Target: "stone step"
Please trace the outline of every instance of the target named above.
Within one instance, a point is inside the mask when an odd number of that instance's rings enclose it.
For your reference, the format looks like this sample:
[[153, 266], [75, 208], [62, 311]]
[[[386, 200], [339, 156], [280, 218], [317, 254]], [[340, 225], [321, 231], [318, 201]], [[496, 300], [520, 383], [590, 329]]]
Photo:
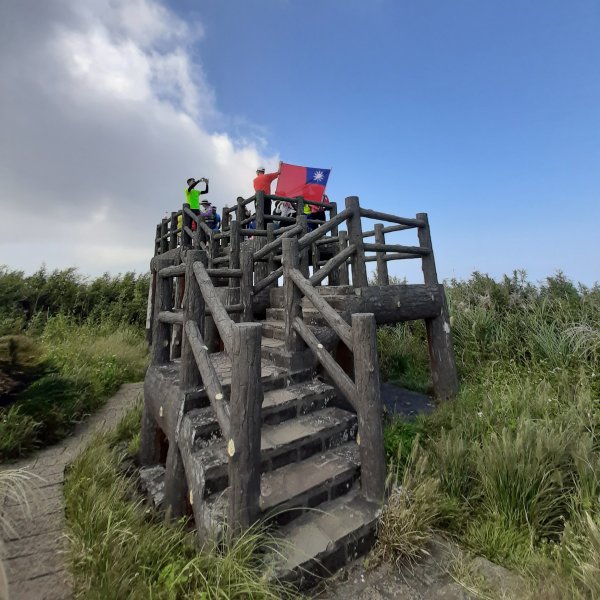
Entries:
[[272, 320], [268, 319], [262, 322], [262, 333], [263, 337], [281, 340], [285, 340], [285, 322], [282, 320]]
[[291, 582], [301, 588], [308, 588], [315, 584], [318, 579], [329, 576], [347, 563], [368, 552], [375, 542], [376, 526], [381, 510], [379, 504], [365, 500], [356, 485], [349, 493], [318, 506], [318, 510], [306, 512], [296, 519], [278, 530], [276, 535], [282, 539], [281, 546], [274, 555], [274, 560], [278, 566], [278, 578], [284, 581]]
[[[262, 408], [262, 421], [268, 425], [275, 425], [289, 419], [326, 407], [336, 396], [336, 390], [331, 386], [318, 380], [294, 384], [284, 388], [270, 390], [265, 392]], [[207, 446], [221, 436], [220, 428], [214, 412], [211, 406], [195, 409], [185, 414], [181, 423], [181, 438], [185, 437], [194, 452]]]
[[[288, 464], [303, 460], [310, 456], [354, 439], [356, 435], [357, 423], [356, 415], [337, 407], [327, 407], [275, 425], [264, 425], [261, 434], [261, 470], [266, 473]], [[193, 458], [204, 475], [204, 496], [209, 496], [226, 488], [228, 477], [228, 459], [225, 440], [221, 439], [193, 453]]]
[[[324, 502], [338, 498], [349, 491], [359, 476], [360, 460], [360, 452], [356, 442], [350, 442], [311, 456], [303, 461], [290, 464], [262, 475], [261, 482], [260, 508], [264, 518], [279, 525], [286, 524], [298, 517], [307, 509], [313, 508]], [[229, 488], [206, 499], [204, 514], [204, 526], [207, 531], [218, 533], [227, 513]]]

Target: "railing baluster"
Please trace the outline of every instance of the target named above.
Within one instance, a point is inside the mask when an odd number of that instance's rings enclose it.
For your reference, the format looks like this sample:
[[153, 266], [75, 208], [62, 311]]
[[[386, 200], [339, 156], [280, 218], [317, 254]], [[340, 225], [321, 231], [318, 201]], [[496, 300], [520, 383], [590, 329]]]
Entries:
[[284, 238], [282, 242], [284, 278], [283, 286], [284, 290], [285, 326], [285, 348], [287, 352], [294, 352], [300, 350], [304, 347], [304, 342], [297, 333], [294, 328], [294, 321], [296, 317], [302, 318], [301, 292], [294, 283], [291, 274], [291, 270], [299, 268], [298, 241], [296, 238]]
[[367, 287], [368, 283], [363, 244], [362, 230], [359, 201], [358, 197], [353, 196], [345, 198], [346, 208], [354, 212], [347, 222], [348, 234], [348, 242], [356, 247], [356, 253], [351, 257], [352, 277], [352, 285], [355, 287]]
[[[349, 283], [348, 264], [346, 259], [339, 269], [339, 285], [348, 287]], [[348, 235], [346, 231], [339, 231], [339, 251], [341, 252], [345, 250], [348, 246]]]
[[[389, 286], [389, 280], [387, 262], [385, 259], [385, 252], [379, 250], [376, 255], [377, 265], [377, 284], [380, 286]], [[376, 243], [385, 244], [384, 224], [379, 223], [374, 226]]]

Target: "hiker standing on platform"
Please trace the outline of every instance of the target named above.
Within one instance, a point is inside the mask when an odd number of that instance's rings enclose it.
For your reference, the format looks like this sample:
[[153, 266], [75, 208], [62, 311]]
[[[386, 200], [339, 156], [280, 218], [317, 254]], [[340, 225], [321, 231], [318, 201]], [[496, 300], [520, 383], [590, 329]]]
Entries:
[[[209, 193], [209, 182], [208, 178], [202, 178], [198, 180], [190, 177], [187, 181], [187, 188], [185, 191], [186, 201], [189, 205], [191, 210], [196, 214], [199, 214], [200, 208], [199, 196]], [[207, 188], [203, 191], [200, 191], [194, 188], [201, 182], [205, 182]]]
[[[279, 177], [280, 171], [272, 173], [266, 174], [264, 167], [259, 167], [256, 171], [256, 176], [253, 181], [254, 191], [263, 191], [265, 195], [271, 195], [271, 183]], [[265, 198], [264, 205], [264, 215], [271, 215], [271, 200]]]

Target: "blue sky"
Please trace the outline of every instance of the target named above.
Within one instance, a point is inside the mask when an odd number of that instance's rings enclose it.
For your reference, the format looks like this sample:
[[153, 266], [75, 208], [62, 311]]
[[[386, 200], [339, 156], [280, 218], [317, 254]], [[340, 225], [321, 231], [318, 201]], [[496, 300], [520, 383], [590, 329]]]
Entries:
[[[32, 270], [43, 257], [51, 267], [75, 264], [88, 273], [147, 268], [152, 226], [165, 212], [180, 206], [182, 182], [190, 175], [211, 177], [212, 201], [220, 207], [239, 194], [250, 194], [255, 163], [283, 161], [333, 169], [328, 185], [329, 197], [342, 203], [345, 196], [358, 195], [365, 206], [406, 216], [428, 212], [440, 277], [466, 277], [475, 269], [498, 276], [520, 267], [537, 281], [559, 269], [588, 285], [598, 280], [600, 205], [600, 5], [599, 1], [309, 0], [130, 0], [126, 2], [49, 0], [41, 10], [26, 2], [3, 5], [0, 68], [8, 100], [0, 125], [8, 134], [0, 144], [5, 183], [0, 183], [0, 200], [5, 210], [31, 203], [58, 230], [57, 240], [37, 249], [18, 237], [10, 224], [24, 215], [8, 213], [0, 242], [0, 262]], [[42, 173], [44, 193], [31, 198], [27, 175]], [[76, 222], [80, 238], [60, 229]], [[408, 260], [394, 265], [401, 276]], [[138, 226], [134, 231], [123, 226], [134, 219]]]
[[521, 267], [538, 279], [560, 268], [573, 277], [590, 283], [598, 277], [600, 207], [600, 3], [593, 1], [374, 1], [210, 1], [202, 3], [183, 1], [172, 5], [182, 16], [194, 14], [205, 24], [206, 34], [198, 45], [208, 77], [216, 91], [221, 109], [263, 126], [268, 143], [285, 161], [333, 167], [329, 191], [338, 200], [356, 193], [367, 206], [407, 215], [422, 211], [429, 212], [441, 274], [465, 276], [473, 268], [499, 275]]

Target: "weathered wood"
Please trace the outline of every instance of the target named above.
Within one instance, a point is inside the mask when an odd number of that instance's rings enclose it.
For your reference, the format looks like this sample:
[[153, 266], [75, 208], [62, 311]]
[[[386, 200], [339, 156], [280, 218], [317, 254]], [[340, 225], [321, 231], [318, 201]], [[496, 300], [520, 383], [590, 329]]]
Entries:
[[299, 259], [299, 270], [307, 279], [309, 275], [309, 251], [310, 245], [301, 246], [300, 240], [307, 237], [308, 227], [307, 218], [305, 214], [297, 216], [297, 223], [301, 228], [300, 237], [298, 241], [298, 247], [300, 252]]
[[230, 228], [231, 219], [230, 212], [227, 206], [226, 206], [222, 208], [221, 223], [221, 229], [223, 233], [227, 232]]
[[[389, 233], [406, 230], [407, 229], [413, 229], [413, 226], [401, 225], [395, 225], [391, 226], [383, 226], [383, 234]], [[375, 236], [375, 229], [363, 232], [363, 238], [366, 238]]]
[[[336, 228], [348, 218], [352, 215], [352, 211], [347, 208], [338, 214], [333, 218], [323, 224], [313, 231], [301, 237], [299, 241], [300, 248], [308, 247], [313, 243], [324, 236], [328, 232]], [[298, 220], [302, 216], [306, 217], [306, 215], [298, 215]]]
[[[316, 242], [317, 244], [338, 243], [339, 241], [339, 229], [336, 225], [331, 231], [331, 237], [329, 242], [325, 237], [321, 239]], [[328, 274], [328, 284], [332, 286], [336, 286], [340, 284], [339, 279], [339, 269], [335, 269]], [[331, 203], [329, 213], [329, 221], [337, 216], [337, 203]]]
[[[188, 250], [186, 257], [185, 294], [183, 316], [183, 328], [184, 332], [188, 322], [196, 323], [199, 328], [200, 335], [203, 335], [204, 329], [205, 304], [193, 268], [194, 262], [206, 259], [204, 251]], [[197, 387], [201, 384], [201, 376], [186, 334], [182, 340], [182, 350], [180, 370], [180, 388], [185, 391]]]
[[402, 253], [393, 253], [389, 254], [384, 254], [384, 261], [388, 262], [389, 261], [398, 260], [417, 259], [421, 259], [422, 257], [421, 255]]
[[[230, 236], [229, 259], [229, 267], [232, 269], [240, 269], [240, 224], [236, 221], [231, 221], [230, 226]], [[229, 281], [229, 286], [233, 287], [238, 284], [233, 277]]]
[[187, 212], [189, 210], [189, 204], [185, 203], [182, 206], [182, 226], [181, 245], [184, 247], [191, 247], [192, 243], [191, 228], [191, 224], [192, 220]]
[[360, 208], [360, 214], [362, 217], [385, 221], [408, 226], [411, 228], [422, 227], [425, 225], [421, 220], [401, 217], [369, 209]]
[[355, 410], [357, 405], [356, 390], [355, 385], [341, 367], [318, 340], [309, 327], [297, 316], [293, 322], [294, 329], [312, 351], [318, 359], [341, 392]]
[[169, 228], [169, 249], [173, 250], [178, 247], [177, 241], [177, 237], [176, 233], [177, 229], [177, 222], [178, 212], [171, 212]]
[[335, 237], [325, 237], [316, 241], [315, 244], [321, 246], [321, 245], [338, 244], [339, 242], [339, 236], [337, 233]]
[[189, 246], [191, 246], [194, 244], [195, 232], [190, 228], [192, 227], [184, 226], [184, 233], [187, 237], [189, 240]]
[[[172, 307], [173, 282], [172, 278], [157, 278], [156, 287], [152, 341], [151, 364], [162, 364], [169, 361], [169, 349], [170, 327], [168, 323], [161, 322], [158, 316], [161, 312], [170, 311]], [[172, 260], [159, 258], [156, 262], [158, 270], [172, 264]]]
[[216, 371], [210, 357], [208, 348], [204, 342], [197, 325], [194, 321], [187, 321], [185, 328], [185, 332], [199, 371], [201, 375], [201, 379], [212, 407], [214, 411], [224, 436], [226, 437], [230, 435], [231, 427], [231, 416], [230, 407], [224, 400], [224, 393]]
[[[348, 264], [346, 259], [340, 266], [339, 271], [339, 285], [344, 286], [350, 285], [349, 284]], [[343, 252], [348, 246], [348, 239], [346, 231], [339, 231], [339, 253]]]
[[161, 251], [161, 224], [158, 224], [156, 228], [155, 243], [154, 256], [160, 255]]
[[[254, 260], [255, 280], [258, 282], [263, 279], [267, 277], [269, 273], [267, 263], [265, 258], [261, 261]], [[265, 237], [260, 237], [253, 240], [254, 249], [253, 254], [256, 255], [261, 249], [265, 247], [267, 241]]]
[[437, 285], [438, 280], [429, 225], [427, 213], [417, 213], [417, 218], [425, 224], [418, 230], [418, 237], [421, 250], [426, 251], [426, 254], [423, 254], [422, 267], [425, 284]]
[[[377, 266], [377, 284], [381, 286], [385, 286], [389, 285], [389, 278], [387, 264], [384, 258], [384, 251], [378, 251], [376, 256]], [[384, 226], [380, 223], [375, 225], [375, 240], [377, 244], [385, 245], [385, 235], [383, 231]]]
[[187, 510], [187, 501], [188, 491], [185, 471], [181, 455], [177, 443], [173, 440], [169, 444], [165, 469], [165, 480], [164, 484], [166, 520], [175, 520], [179, 519], [185, 515]]
[[171, 325], [176, 324], [183, 324], [183, 312], [162, 311], [158, 313], [158, 318], [161, 323], [166, 323]]
[[181, 263], [179, 264], [164, 268], [159, 271], [158, 274], [161, 277], [171, 277], [180, 276], [185, 274], [185, 263]]
[[[276, 239], [268, 243], [263, 247], [254, 253], [254, 260], [256, 261], [261, 259], [268, 255], [281, 246], [281, 240], [285, 238], [294, 236], [302, 232], [302, 225], [296, 225], [289, 229]], [[267, 238], [268, 236], [268, 229], [267, 231]]]
[[441, 306], [437, 317], [425, 320], [434, 394], [440, 400], [446, 400], [454, 398], [458, 392], [459, 386], [451, 333], [449, 313], [443, 286], [438, 285], [441, 299]]
[[[223, 342], [226, 350], [229, 354], [231, 346], [231, 329], [233, 324], [227, 313], [227, 312], [217, 294], [211, 279], [204, 266], [201, 262], [195, 262], [193, 269], [206, 305], [210, 309], [213, 320]], [[207, 345], [210, 346], [207, 339]]]
[[319, 269], [315, 271], [309, 279], [309, 282], [314, 285], [322, 280], [333, 272], [338, 270], [338, 267], [347, 261], [348, 259], [356, 250], [354, 246], [347, 246], [346, 248], [335, 255]]
[[431, 253], [430, 249], [420, 247], [395, 244], [365, 243], [363, 243], [364, 251], [383, 252], [392, 252], [416, 254], [422, 256], [427, 256]]
[[151, 278], [149, 286], [147, 305], [146, 324], [146, 340], [149, 345], [152, 343], [152, 336], [154, 313], [154, 307], [156, 287], [157, 273], [155, 269], [151, 267]]
[[265, 219], [265, 195], [263, 191], [260, 190], [255, 193], [255, 205], [256, 227], [257, 230], [266, 230]]
[[277, 281], [283, 274], [284, 270], [282, 266], [272, 271], [270, 275], [258, 283], [253, 287], [253, 291], [255, 295], [261, 291]]
[[291, 273], [299, 268], [300, 262], [298, 247], [298, 240], [295, 238], [287, 238], [283, 240], [282, 250], [283, 254], [283, 268], [284, 278], [283, 282], [285, 317], [285, 348], [287, 352], [291, 353], [304, 348], [302, 340], [295, 331], [293, 324], [295, 318], [302, 316], [301, 294], [299, 289], [294, 283]]
[[285, 227], [281, 227], [276, 230], [275, 233], [276, 236], [280, 236], [289, 231], [297, 227], [297, 221], [294, 217], [294, 224]]
[[165, 253], [169, 250], [168, 235], [168, 229], [169, 219], [163, 218], [161, 222], [161, 253]]
[[259, 505], [261, 470], [261, 410], [263, 399], [263, 393], [261, 379], [261, 349], [262, 325], [258, 323], [242, 323], [233, 325], [231, 360], [232, 364], [231, 411], [231, 430], [228, 439], [227, 449], [229, 457], [229, 523], [234, 535], [239, 535], [258, 519], [260, 511]]
[[151, 466], [160, 463], [161, 459], [161, 442], [162, 433], [158, 425], [153, 417], [147, 404], [145, 403], [143, 408], [142, 417], [140, 443], [139, 458], [141, 466]]
[[246, 242], [242, 246], [240, 254], [240, 268], [242, 273], [242, 277], [240, 281], [240, 302], [244, 308], [241, 317], [244, 322], [248, 322], [253, 321], [253, 279], [254, 275], [253, 252], [250, 243]]
[[207, 273], [212, 277], [216, 277], [237, 279], [241, 278], [242, 274], [241, 269], [221, 268], [208, 268]]
[[324, 296], [321, 296], [303, 276], [297, 269], [291, 269], [288, 275], [304, 295], [313, 305], [326, 320], [330, 326], [351, 351], [353, 349], [352, 334], [350, 326], [330, 304], [326, 301]]
[[[320, 253], [317, 245], [313, 242], [311, 249], [311, 253], [313, 272], [313, 276], [319, 269]], [[311, 282], [312, 285], [318, 286], [322, 280], [318, 278]]]
[[274, 222], [291, 223], [295, 223], [295, 218], [291, 217], [284, 217], [280, 215], [265, 215], [265, 221], [268, 225], [269, 222]]
[[367, 499], [378, 502], [383, 501], [386, 474], [383, 435], [383, 419], [380, 392], [379, 370], [377, 350], [377, 337], [375, 315], [371, 314], [352, 314], [352, 332], [354, 344], [354, 370], [357, 404], [358, 428], [361, 462], [361, 490]]
[[348, 211], [347, 230], [348, 228], [348, 242], [356, 247], [356, 252], [351, 256], [352, 286], [359, 288], [363, 288], [368, 286], [368, 280], [364, 256], [359, 200], [357, 196], [353, 196], [345, 198], [346, 210], [339, 214], [343, 214]]
[[265, 230], [248, 229], [242, 228], [241, 231], [241, 235], [247, 237], [266, 237], [267, 235], [267, 231]]
[[[266, 243], [265, 247], [275, 242], [274, 223], [267, 223], [267, 236]], [[275, 271], [275, 266], [273, 258], [273, 254], [269, 251], [267, 258], [267, 276]]]
[[240, 226], [241, 227], [242, 226], [242, 222], [244, 218], [244, 209], [243, 198], [239, 197], [237, 198], [236, 213], [236, 220]]

